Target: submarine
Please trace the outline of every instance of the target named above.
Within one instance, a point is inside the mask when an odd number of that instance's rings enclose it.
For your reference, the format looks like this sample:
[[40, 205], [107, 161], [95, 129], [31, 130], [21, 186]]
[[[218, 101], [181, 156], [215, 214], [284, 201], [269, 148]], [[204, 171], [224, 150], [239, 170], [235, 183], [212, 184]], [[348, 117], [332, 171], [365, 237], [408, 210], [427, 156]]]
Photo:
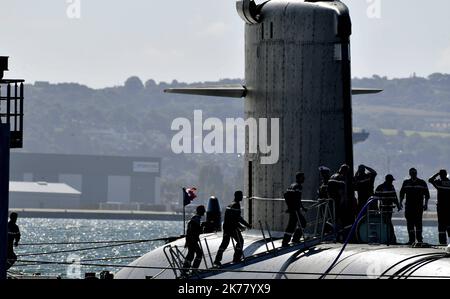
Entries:
[[[201, 243], [204, 254], [201, 266], [190, 278], [195, 279], [273, 279], [424, 278], [450, 278], [450, 249], [444, 246], [390, 245], [382, 215], [344, 224], [353, 228], [346, 243], [337, 242], [336, 233], [329, 229], [330, 224], [336, 223], [333, 200], [316, 200], [320, 181], [318, 167], [324, 165], [336, 172], [342, 164], [347, 164], [353, 170], [352, 95], [380, 93], [379, 89], [353, 88], [351, 82], [351, 56], [350, 37], [352, 33], [352, 24], [348, 7], [339, 0], [269, 0], [258, 4], [253, 0], [241, 0], [236, 2], [237, 13], [245, 23], [245, 83], [241, 86], [219, 86], [196, 88], [168, 89], [167, 93], [236, 98], [242, 98], [245, 104], [245, 118], [278, 118], [280, 122], [279, 138], [280, 146], [279, 160], [273, 164], [262, 163], [265, 154], [245, 152], [244, 173], [244, 217], [254, 228], [244, 232], [244, 261], [232, 264], [233, 246], [229, 246], [224, 255], [222, 268], [213, 267], [213, 261], [222, 239], [222, 232], [201, 235]], [[184, 237], [145, 254], [114, 274], [116, 279], [173, 279], [182, 277], [181, 267], [184, 257]], [[283, 193], [292, 182], [299, 171], [305, 173], [306, 179], [303, 188], [303, 201], [308, 210], [306, 217], [308, 223], [302, 243], [281, 247], [281, 239], [288, 220]], [[352, 214], [353, 189], [347, 188], [346, 200], [341, 206]], [[248, 150], [250, 141], [247, 135], [245, 142]]]

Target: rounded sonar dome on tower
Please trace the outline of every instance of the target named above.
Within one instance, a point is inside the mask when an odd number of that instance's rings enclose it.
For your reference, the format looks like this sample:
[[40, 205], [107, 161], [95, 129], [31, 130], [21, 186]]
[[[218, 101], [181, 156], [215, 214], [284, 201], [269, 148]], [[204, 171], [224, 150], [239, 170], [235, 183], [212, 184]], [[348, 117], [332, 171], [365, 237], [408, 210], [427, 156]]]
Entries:
[[214, 196], [211, 196], [208, 201], [207, 208], [207, 212], [221, 212], [221, 210], [218, 198]]
[[208, 201], [207, 209], [206, 214], [206, 220], [204, 223], [204, 231], [205, 233], [209, 233], [216, 232], [221, 230], [221, 210], [218, 198], [214, 197], [216, 196], [211, 196]]

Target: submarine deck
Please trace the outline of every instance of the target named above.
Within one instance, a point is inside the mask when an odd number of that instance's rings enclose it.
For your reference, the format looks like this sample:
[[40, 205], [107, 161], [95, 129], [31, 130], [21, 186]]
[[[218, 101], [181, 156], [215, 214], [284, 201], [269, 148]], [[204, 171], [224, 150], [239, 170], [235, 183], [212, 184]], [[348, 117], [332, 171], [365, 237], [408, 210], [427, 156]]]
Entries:
[[[223, 260], [224, 265], [220, 268], [212, 268], [212, 262], [222, 239], [222, 233], [207, 234], [200, 237], [205, 255], [199, 270], [196, 274], [190, 276], [191, 279], [312, 279], [325, 278], [329, 279], [362, 278], [450, 278], [450, 259], [445, 247], [433, 246], [429, 248], [414, 248], [404, 245], [383, 245], [349, 244], [332, 270], [325, 277], [323, 275], [339, 254], [343, 244], [315, 239], [311, 239], [306, 242], [282, 248], [280, 237], [282, 233], [273, 233], [273, 242], [267, 238], [267, 233], [263, 238], [262, 231], [248, 231], [243, 234], [245, 242], [244, 247], [244, 262], [232, 264], [233, 247], [231, 243], [225, 252]], [[182, 255], [186, 254], [183, 238], [148, 253], [115, 274], [116, 279], [174, 279], [180, 277], [179, 265], [183, 259]], [[169, 248], [174, 248], [173, 254], [168, 253]], [[206, 245], [208, 243], [209, 251]]]

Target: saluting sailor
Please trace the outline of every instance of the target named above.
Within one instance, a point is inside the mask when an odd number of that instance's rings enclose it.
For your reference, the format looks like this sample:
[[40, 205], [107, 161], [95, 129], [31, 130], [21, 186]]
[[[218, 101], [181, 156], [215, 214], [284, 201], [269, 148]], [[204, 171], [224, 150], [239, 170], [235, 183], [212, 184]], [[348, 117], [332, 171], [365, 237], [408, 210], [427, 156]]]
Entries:
[[354, 180], [354, 184], [355, 190], [358, 195], [358, 205], [357, 212], [359, 213], [365, 205], [370, 197], [374, 194], [374, 185], [377, 174], [375, 170], [369, 167], [364, 165], [360, 165], [355, 175]]
[[447, 235], [450, 239], [450, 180], [448, 177], [447, 171], [443, 169], [438, 173], [431, 177], [429, 181], [437, 190], [437, 207], [438, 221], [439, 237], [439, 241], [441, 245], [447, 245]]

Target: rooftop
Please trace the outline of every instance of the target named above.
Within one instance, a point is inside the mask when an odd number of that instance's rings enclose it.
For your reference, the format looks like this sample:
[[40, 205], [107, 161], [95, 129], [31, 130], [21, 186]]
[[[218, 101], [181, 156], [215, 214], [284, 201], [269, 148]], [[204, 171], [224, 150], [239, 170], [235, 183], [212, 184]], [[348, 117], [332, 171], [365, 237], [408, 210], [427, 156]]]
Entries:
[[14, 192], [37, 193], [43, 193], [50, 194], [48, 193], [57, 194], [64, 194], [81, 195], [81, 192], [64, 183], [58, 183], [36, 182], [23, 182], [11, 181], [9, 185], [10, 189], [10, 192]]

